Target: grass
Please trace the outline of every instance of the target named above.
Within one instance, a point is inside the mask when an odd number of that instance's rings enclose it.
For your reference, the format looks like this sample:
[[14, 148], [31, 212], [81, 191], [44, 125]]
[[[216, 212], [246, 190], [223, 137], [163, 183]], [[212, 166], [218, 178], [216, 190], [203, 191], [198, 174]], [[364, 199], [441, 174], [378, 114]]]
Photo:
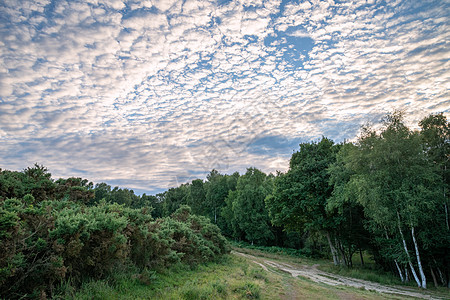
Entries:
[[259, 267], [248, 263], [245, 259], [231, 255], [226, 255], [221, 260], [192, 267], [180, 264], [157, 273], [149, 272], [145, 273], [119, 272], [107, 279], [85, 282], [77, 292], [73, 292], [73, 289], [66, 287], [65, 291], [61, 293], [61, 298], [82, 299], [208, 299], [277, 299], [277, 280], [268, 275]]
[[[331, 286], [314, 282], [308, 279], [300, 277], [295, 278], [288, 274], [269, 267], [268, 271], [263, 270], [260, 266], [248, 258], [231, 254], [223, 256], [220, 260], [195, 266], [179, 265], [157, 272], [146, 270], [138, 272], [137, 270], [118, 270], [106, 280], [87, 281], [76, 291], [69, 285], [61, 288], [60, 299], [208, 299], [405, 299], [405, 297], [381, 294], [367, 290], [341, 286]], [[329, 261], [321, 261], [308, 258], [288, 255], [283, 255], [252, 249], [241, 248], [237, 250], [256, 256], [258, 260], [269, 259], [298, 265], [305, 264], [315, 264], [328, 265]]]
[[[410, 281], [406, 283], [402, 283], [400, 279], [396, 276], [392, 274], [379, 269], [377, 269], [375, 265], [364, 265], [366, 266], [357, 265], [352, 268], [343, 267], [335, 266], [329, 263], [330, 264], [321, 264], [319, 267], [320, 270], [339, 275], [348, 277], [370, 281], [379, 283], [384, 285], [409, 287], [417, 291], [422, 291], [417, 285], [413, 278], [410, 278]], [[437, 297], [441, 297], [445, 299], [450, 299], [449, 289], [445, 287], [434, 287], [429, 277], [428, 279], [428, 286], [426, 291], [431, 294]]]
[[311, 251], [300, 249], [286, 248], [274, 246], [264, 246], [252, 245], [248, 243], [240, 241], [238, 242], [229, 239], [229, 243], [233, 246], [231, 247], [239, 248], [263, 251], [264, 252], [278, 254], [283, 255], [287, 255], [297, 257], [313, 257]]
[[411, 281], [408, 283], [402, 283], [400, 279], [392, 274], [375, 268], [369, 267], [354, 266], [353, 268], [348, 268], [344, 266], [336, 266], [329, 264], [325, 265], [321, 265], [319, 268], [320, 270], [339, 275], [348, 277], [370, 281], [379, 283], [385, 285], [400, 285], [415, 286], [415, 282]]
[[372, 256], [365, 251], [363, 253], [364, 265], [362, 265], [359, 259], [359, 254], [354, 256], [353, 263], [353, 267], [349, 268], [345, 266], [334, 266], [331, 262], [325, 263], [320, 264], [319, 269], [323, 271], [348, 277], [370, 281], [379, 283], [385, 285], [399, 285], [415, 287], [416, 285], [413, 278], [407, 283], [402, 283], [399, 277], [394, 274], [385, 271], [375, 264]]

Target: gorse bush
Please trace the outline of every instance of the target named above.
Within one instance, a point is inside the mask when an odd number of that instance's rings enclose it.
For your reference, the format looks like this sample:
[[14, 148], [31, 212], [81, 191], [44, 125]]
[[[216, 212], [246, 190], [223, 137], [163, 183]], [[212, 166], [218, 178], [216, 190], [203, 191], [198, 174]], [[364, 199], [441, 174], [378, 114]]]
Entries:
[[[210, 260], [227, 252], [227, 244], [218, 227], [210, 223], [209, 219], [192, 215], [189, 207], [185, 206], [180, 208], [170, 217], [154, 220], [151, 215], [152, 207], [144, 207], [137, 209], [101, 200], [97, 205], [87, 205], [90, 192], [80, 187], [74, 188], [73, 181], [59, 181], [63, 186], [55, 184], [52, 189], [46, 180], [43, 188], [39, 187], [38, 180], [33, 181], [30, 190], [7, 181], [7, 185], [0, 186], [3, 195], [16, 196], [11, 198], [4, 197], [0, 199], [0, 298], [44, 298], [53, 296], [57, 287], [68, 281], [77, 286], [85, 279], [96, 279], [104, 277], [121, 266], [133, 264], [142, 270], [151, 270], [179, 262], [192, 264]], [[44, 200], [45, 195], [59, 195], [62, 199], [49, 198]], [[70, 188], [64, 193], [65, 186]], [[31, 174], [37, 173], [27, 170]], [[44, 175], [45, 180], [50, 179]]]

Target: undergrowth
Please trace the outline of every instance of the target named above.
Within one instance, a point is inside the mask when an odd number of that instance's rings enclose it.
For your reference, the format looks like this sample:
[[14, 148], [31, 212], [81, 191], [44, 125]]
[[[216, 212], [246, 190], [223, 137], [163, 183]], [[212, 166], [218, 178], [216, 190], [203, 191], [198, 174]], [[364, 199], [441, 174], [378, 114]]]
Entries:
[[59, 299], [187, 299], [261, 299], [264, 291], [264, 299], [277, 297], [271, 290], [264, 287], [271, 282], [262, 269], [256, 266], [249, 265], [244, 259], [230, 255], [226, 255], [212, 262], [191, 266], [184, 264], [177, 264], [166, 269], [162, 269], [157, 272], [139, 272], [135, 269], [122, 270], [103, 280], [88, 280], [81, 285], [80, 289], [76, 292], [68, 286], [62, 288], [59, 295]]

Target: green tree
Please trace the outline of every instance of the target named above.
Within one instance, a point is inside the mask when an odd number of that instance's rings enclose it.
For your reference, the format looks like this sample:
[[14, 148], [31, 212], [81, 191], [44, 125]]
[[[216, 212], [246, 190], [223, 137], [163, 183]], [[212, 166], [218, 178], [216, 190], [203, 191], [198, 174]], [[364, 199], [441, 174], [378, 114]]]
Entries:
[[448, 209], [449, 201], [448, 188], [450, 184], [450, 178], [449, 174], [450, 170], [450, 125], [443, 113], [432, 115], [430, 115], [421, 120], [419, 124], [421, 128], [421, 133], [425, 146], [426, 151], [429, 157], [437, 166], [440, 170], [443, 205], [447, 230], [450, 230]]
[[174, 212], [182, 205], [186, 205], [189, 191], [189, 184], [183, 184], [178, 187], [171, 188], [165, 192], [160, 195], [163, 206], [163, 216], [170, 216]]
[[335, 161], [336, 153], [338, 149], [332, 141], [324, 137], [318, 142], [304, 143], [300, 144], [300, 150], [292, 155], [290, 162], [290, 167], [287, 173], [278, 175], [275, 180], [274, 193], [266, 198], [266, 204], [270, 214], [273, 224], [283, 226], [289, 230], [300, 232], [316, 232], [323, 233], [327, 238], [335, 265], [339, 263], [337, 250], [332, 241], [332, 236], [336, 221], [334, 216], [330, 216], [326, 209], [327, 200], [331, 197], [332, 187], [329, 183], [329, 174], [326, 169]]
[[226, 175], [220, 174], [217, 170], [213, 169], [207, 176], [207, 181], [205, 184], [206, 194], [205, 203], [205, 207], [208, 211], [207, 215], [211, 220], [215, 224], [220, 223], [219, 217], [223, 206], [225, 205], [225, 198], [227, 197], [229, 189]]
[[202, 215], [207, 215], [207, 211], [205, 208], [206, 196], [206, 192], [205, 192], [203, 180], [199, 179], [194, 179], [189, 186], [189, 189], [187, 199], [187, 204], [191, 207], [193, 214]]
[[25, 175], [21, 172], [5, 170], [0, 170], [0, 200], [4, 200], [8, 198], [21, 198], [27, 194], [27, 192], [23, 183], [25, 179]]
[[[403, 122], [403, 113], [395, 112], [385, 116], [382, 131], [378, 134], [370, 128], [365, 128], [356, 145], [358, 151], [350, 151], [347, 164], [356, 173], [351, 177], [350, 184], [353, 188], [359, 203], [363, 205], [365, 214], [381, 229], [385, 231], [386, 237], [392, 235], [401, 241], [407, 262], [418, 286], [426, 288], [426, 279], [420, 249], [420, 241], [417, 234], [417, 230], [421, 230], [421, 224], [427, 224], [435, 213], [436, 185], [436, 169], [427, 158], [423, 150], [421, 137], [418, 133], [410, 130]], [[408, 244], [412, 244], [419, 273], [417, 274]], [[409, 237], [405, 234], [405, 230], [410, 233]]]
[[352, 170], [346, 166], [345, 162], [350, 152], [355, 151], [357, 147], [351, 143], [346, 143], [341, 146], [336, 158], [336, 162], [330, 165], [328, 169], [330, 176], [330, 183], [333, 187], [332, 196], [327, 201], [327, 210], [332, 213], [336, 213], [336, 232], [339, 241], [338, 246], [340, 252], [347, 266], [352, 267], [352, 256], [355, 251], [359, 250], [361, 262], [364, 265], [362, 251], [369, 248], [370, 240], [369, 241], [370, 233], [364, 228], [365, 219], [362, 206], [356, 200], [355, 192], [349, 182], [352, 175], [354, 174]]
[[151, 195], [146, 195], [145, 193], [140, 197], [139, 204], [140, 205], [134, 205], [135, 208], [150, 207], [152, 207], [151, 214], [153, 218], [159, 218], [163, 217], [163, 204], [157, 196]]
[[275, 238], [270, 223], [268, 212], [265, 207], [264, 199], [272, 192], [273, 184], [271, 178], [256, 168], [249, 168], [246, 173], [239, 178], [236, 191], [231, 193], [232, 205], [235, 221], [234, 221], [239, 227], [248, 242], [264, 245]]
[[[424, 242], [431, 252], [428, 258], [430, 267], [430, 272], [434, 281], [435, 285], [438, 285], [436, 277], [440, 278], [442, 283], [450, 288], [450, 270], [450, 258], [447, 254], [450, 247], [449, 203], [449, 194], [450, 178], [449, 174], [450, 170], [450, 125], [445, 115], [441, 113], [439, 114], [432, 114], [426, 117], [419, 122], [421, 129], [421, 134], [424, 144], [424, 148], [429, 160], [433, 162], [439, 171], [439, 177], [437, 190], [441, 191], [437, 198], [438, 209], [432, 220], [428, 223], [427, 230], [422, 233]], [[442, 274], [441, 268], [446, 269], [446, 279]], [[437, 270], [438, 276], [436, 276], [433, 269]]]
[[109, 202], [110, 201], [111, 193], [111, 186], [107, 184], [102, 182], [103, 183], [97, 183], [94, 188], [94, 198], [93, 202], [95, 203], [99, 203], [102, 199], [104, 199]]

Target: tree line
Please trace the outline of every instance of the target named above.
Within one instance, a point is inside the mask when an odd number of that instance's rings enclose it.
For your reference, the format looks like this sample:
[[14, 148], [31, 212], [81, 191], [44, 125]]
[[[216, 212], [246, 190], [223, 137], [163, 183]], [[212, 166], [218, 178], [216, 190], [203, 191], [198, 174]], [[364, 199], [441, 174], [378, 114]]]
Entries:
[[418, 123], [420, 130], [412, 130], [405, 125], [402, 112], [396, 111], [385, 116], [379, 130], [365, 125], [355, 141], [337, 144], [325, 137], [317, 141], [301, 143], [298, 151], [292, 154], [287, 172], [267, 175], [255, 168], [248, 168], [245, 174], [223, 175], [214, 170], [209, 173], [205, 181], [198, 179], [155, 196], [154, 203], [162, 215], [168, 215], [181, 204], [190, 205], [195, 213], [209, 217], [211, 221], [219, 226], [224, 234], [230, 238], [260, 245], [290, 247], [301, 249], [308, 255], [330, 255], [334, 264], [352, 267], [355, 253], [364, 265], [363, 252], [369, 252], [379, 266], [396, 274], [403, 282], [414, 280], [419, 287], [426, 288], [430, 279], [436, 285], [450, 286], [450, 234], [448, 206], [450, 131], [449, 124], [444, 113], [428, 115]]
[[381, 130], [377, 131], [367, 126], [362, 129], [362, 133], [354, 143], [335, 144], [325, 137], [318, 142], [301, 144], [299, 151], [292, 155], [289, 171], [276, 177], [273, 194], [266, 199], [266, 204], [273, 222], [294, 230], [305, 230], [314, 231], [326, 238], [334, 263], [352, 266], [352, 256], [356, 251], [369, 250], [378, 264], [397, 273], [402, 281], [414, 280], [419, 287], [426, 288], [427, 278], [431, 277], [435, 285], [449, 285], [450, 247], [450, 233], [448, 219], [448, 192], [449, 178], [448, 173], [450, 138], [450, 126], [444, 114], [430, 115], [419, 122], [421, 129], [416, 131], [410, 129], [404, 124], [402, 112], [393, 112], [384, 118]]

